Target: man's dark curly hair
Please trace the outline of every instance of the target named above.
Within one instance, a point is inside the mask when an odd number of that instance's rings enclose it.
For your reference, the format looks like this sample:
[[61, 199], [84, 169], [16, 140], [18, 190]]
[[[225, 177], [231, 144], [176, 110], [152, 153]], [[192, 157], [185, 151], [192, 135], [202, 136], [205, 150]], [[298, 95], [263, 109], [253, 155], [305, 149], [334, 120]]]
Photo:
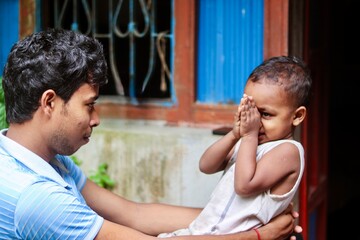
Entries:
[[17, 42], [12, 48], [5, 66], [2, 84], [5, 96], [6, 112], [6, 118], [9, 123], [22, 123], [32, 118], [33, 114], [39, 108], [39, 101], [42, 95], [46, 90], [51, 89], [66, 102], [70, 99], [74, 92], [81, 86], [86, 83], [96, 86], [101, 86], [107, 83], [107, 65], [103, 51], [103, 46], [95, 39], [73, 31], [61, 29], [47, 29], [47, 30], [35, 33]]

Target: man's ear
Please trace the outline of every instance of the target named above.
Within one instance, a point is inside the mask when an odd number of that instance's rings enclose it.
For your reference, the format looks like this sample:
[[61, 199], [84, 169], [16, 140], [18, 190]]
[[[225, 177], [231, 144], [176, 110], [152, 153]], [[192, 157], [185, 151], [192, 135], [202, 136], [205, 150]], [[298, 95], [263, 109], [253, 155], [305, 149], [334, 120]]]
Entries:
[[301, 106], [295, 110], [293, 120], [293, 126], [297, 126], [301, 124], [305, 118], [306, 116], [306, 108], [305, 106]]
[[48, 89], [42, 95], [40, 101], [40, 106], [43, 110], [45, 114], [51, 114], [55, 106], [55, 100], [57, 95], [56, 94], [54, 90]]

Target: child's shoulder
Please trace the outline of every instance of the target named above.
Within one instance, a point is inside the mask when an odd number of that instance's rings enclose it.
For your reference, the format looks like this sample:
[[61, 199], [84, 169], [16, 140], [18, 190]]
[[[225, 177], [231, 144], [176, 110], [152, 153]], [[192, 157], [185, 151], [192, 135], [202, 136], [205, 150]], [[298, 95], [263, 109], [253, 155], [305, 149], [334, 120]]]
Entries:
[[282, 147], [287, 148], [295, 145], [301, 154], [303, 154], [304, 150], [304, 149], [301, 143], [295, 140], [289, 139], [282, 139], [280, 140], [272, 141], [259, 145], [258, 149], [258, 153], [259, 152], [265, 151], [266, 152], [271, 150], [276, 147]]

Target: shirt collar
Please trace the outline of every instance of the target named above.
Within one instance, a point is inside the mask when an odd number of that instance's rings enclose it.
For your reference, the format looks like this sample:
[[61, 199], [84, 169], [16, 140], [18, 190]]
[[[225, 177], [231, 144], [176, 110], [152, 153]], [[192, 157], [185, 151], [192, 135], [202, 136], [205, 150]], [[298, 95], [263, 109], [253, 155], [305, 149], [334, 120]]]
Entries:
[[7, 129], [0, 130], [0, 151], [3, 152], [19, 161], [37, 174], [52, 180], [58, 183], [64, 187], [69, 187], [69, 186], [55, 169], [46, 161], [28, 149], [19, 144], [11, 139], [6, 137]]

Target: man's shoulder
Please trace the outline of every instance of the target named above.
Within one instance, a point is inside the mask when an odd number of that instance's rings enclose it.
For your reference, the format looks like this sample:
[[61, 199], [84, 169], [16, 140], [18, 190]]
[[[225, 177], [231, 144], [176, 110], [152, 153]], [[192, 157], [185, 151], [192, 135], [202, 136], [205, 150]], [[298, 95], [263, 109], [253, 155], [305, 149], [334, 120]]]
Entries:
[[38, 177], [36, 173], [35, 173], [30, 169], [19, 161], [13, 158], [9, 157], [0, 156], [0, 180], [1, 178], [0, 185], [0, 194], [3, 194], [3, 191], [8, 192], [10, 191], [15, 192], [20, 192], [29, 185], [37, 181], [38, 181]]
[[19, 182], [23, 180], [28, 180], [32, 179], [36, 177], [36, 174], [29, 168], [20, 161], [10, 156], [3, 155], [2, 156], [0, 152], [0, 176], [1, 178], [10, 179], [14, 179], [15, 182]]
[[10, 157], [5, 157], [0, 155], [0, 198], [1, 214], [7, 217], [11, 223], [10, 219], [14, 219], [14, 215], [16, 210], [18, 201], [25, 190], [39, 180], [36, 174], [17, 160]]

